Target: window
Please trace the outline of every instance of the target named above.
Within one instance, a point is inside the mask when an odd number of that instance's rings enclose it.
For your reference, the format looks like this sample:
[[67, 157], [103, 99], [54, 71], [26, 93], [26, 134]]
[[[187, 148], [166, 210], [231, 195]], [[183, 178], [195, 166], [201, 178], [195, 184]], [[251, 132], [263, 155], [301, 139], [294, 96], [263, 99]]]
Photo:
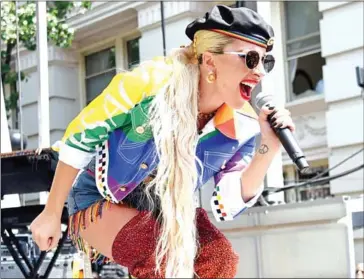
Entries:
[[19, 129], [20, 123], [20, 114], [19, 116], [20, 112], [19, 107], [18, 107], [15, 109], [11, 110], [10, 114], [11, 116], [11, 120], [13, 129]]
[[116, 73], [115, 47], [111, 47], [89, 55], [85, 56], [86, 88], [86, 105], [88, 104], [104, 90], [110, 82]]
[[[301, 201], [320, 199], [325, 198], [330, 196], [330, 187], [329, 183], [324, 183], [326, 184], [310, 187], [299, 187], [297, 190], [298, 196], [298, 200]], [[313, 167], [315, 168], [311, 168], [309, 173], [304, 174], [298, 173], [297, 177], [300, 182], [305, 181], [312, 179], [325, 171], [327, 171], [327, 167]], [[328, 173], [325, 174], [319, 178], [325, 177], [328, 177]]]
[[126, 42], [127, 54], [128, 69], [130, 70], [131, 69], [138, 65], [140, 62], [139, 45], [139, 41], [140, 37], [133, 39]]
[[318, 9], [318, 2], [308, 1], [304, 2], [298, 1], [285, 1], [284, 4], [285, 23], [286, 57], [288, 65], [288, 70], [289, 84], [288, 89], [290, 93], [289, 101], [293, 101], [300, 98], [323, 93], [324, 89], [323, 82], [322, 66], [325, 64], [325, 60], [321, 57], [321, 49], [319, 23], [322, 16]]
[[[326, 198], [331, 196], [330, 190], [330, 186], [329, 182], [325, 182], [321, 185], [319, 185], [304, 187], [306, 186], [297, 187], [285, 192], [285, 202], [288, 203], [305, 201], [310, 200], [321, 199]], [[302, 174], [298, 171], [295, 166], [286, 166], [283, 173], [284, 181], [284, 185], [296, 184], [304, 182], [313, 179], [318, 175], [328, 170], [328, 160], [322, 160], [310, 162], [310, 172]], [[323, 175], [318, 178], [328, 177], [329, 173], [328, 172]]]

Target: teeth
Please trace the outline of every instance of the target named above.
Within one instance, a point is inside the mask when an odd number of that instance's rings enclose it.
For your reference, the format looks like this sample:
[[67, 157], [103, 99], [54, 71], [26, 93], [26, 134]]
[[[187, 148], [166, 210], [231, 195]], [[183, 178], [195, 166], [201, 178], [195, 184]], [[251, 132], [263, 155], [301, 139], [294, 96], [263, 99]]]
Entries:
[[254, 87], [255, 85], [256, 84], [245, 82], [241, 82], [241, 84], [251, 87]]

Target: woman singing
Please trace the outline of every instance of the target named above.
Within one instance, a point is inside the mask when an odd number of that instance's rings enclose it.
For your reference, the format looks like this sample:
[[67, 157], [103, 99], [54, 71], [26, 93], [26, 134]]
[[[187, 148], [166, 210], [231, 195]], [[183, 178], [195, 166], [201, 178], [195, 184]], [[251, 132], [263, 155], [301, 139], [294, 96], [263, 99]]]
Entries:
[[[274, 66], [274, 57], [268, 53], [273, 47], [273, 29], [255, 12], [246, 8], [234, 8], [218, 5], [202, 18], [197, 19], [187, 26], [186, 34], [192, 41], [190, 45], [173, 51], [168, 57], [157, 58], [143, 63], [132, 71], [117, 74], [105, 90], [70, 123], [62, 140], [54, 146], [59, 152], [59, 160], [51, 190], [45, 209], [32, 223], [31, 228], [34, 239], [41, 250], [49, 250], [57, 245], [60, 234], [60, 217], [66, 199], [70, 218], [69, 235], [80, 250], [86, 250], [94, 262], [110, 260], [128, 268], [131, 275], [138, 278], [191, 278], [195, 276], [203, 278], [233, 278], [237, 270], [238, 258], [231, 245], [221, 232], [210, 222], [205, 211], [196, 206], [194, 193], [212, 177], [216, 183], [211, 200], [212, 213], [218, 222], [232, 220], [254, 204], [262, 191], [263, 180], [269, 166], [280, 148], [279, 141], [267, 120], [267, 115], [274, 113], [275, 126], [294, 128], [289, 111], [267, 105], [257, 116], [249, 103], [252, 90]], [[257, 134], [261, 136], [259, 152], [254, 153]]]

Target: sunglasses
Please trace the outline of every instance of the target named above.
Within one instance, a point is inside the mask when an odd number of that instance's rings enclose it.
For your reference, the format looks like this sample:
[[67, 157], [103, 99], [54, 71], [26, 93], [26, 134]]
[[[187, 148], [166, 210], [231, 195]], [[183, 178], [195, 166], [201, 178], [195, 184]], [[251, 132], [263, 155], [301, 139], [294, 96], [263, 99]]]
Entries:
[[224, 54], [230, 54], [237, 55], [241, 58], [245, 60], [245, 63], [247, 67], [251, 70], [255, 69], [259, 64], [260, 60], [262, 63], [266, 73], [268, 73], [273, 69], [275, 64], [275, 60], [274, 56], [269, 54], [262, 57], [260, 57], [260, 55], [257, 51], [251, 50], [246, 53], [238, 52], [224, 52]]

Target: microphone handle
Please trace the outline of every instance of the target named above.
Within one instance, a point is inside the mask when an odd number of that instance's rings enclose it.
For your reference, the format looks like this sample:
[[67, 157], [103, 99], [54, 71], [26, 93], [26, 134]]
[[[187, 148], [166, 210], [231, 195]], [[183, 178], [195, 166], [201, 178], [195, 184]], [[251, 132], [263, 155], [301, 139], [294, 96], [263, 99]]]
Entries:
[[272, 122], [272, 117], [274, 113], [268, 116], [268, 120], [270, 124], [272, 129], [273, 129], [287, 153], [300, 171], [304, 173], [304, 172], [308, 170], [309, 166], [303, 153], [300, 147], [298, 146], [297, 141], [294, 136], [292, 132], [288, 127], [282, 128], [277, 128], [273, 127]]

